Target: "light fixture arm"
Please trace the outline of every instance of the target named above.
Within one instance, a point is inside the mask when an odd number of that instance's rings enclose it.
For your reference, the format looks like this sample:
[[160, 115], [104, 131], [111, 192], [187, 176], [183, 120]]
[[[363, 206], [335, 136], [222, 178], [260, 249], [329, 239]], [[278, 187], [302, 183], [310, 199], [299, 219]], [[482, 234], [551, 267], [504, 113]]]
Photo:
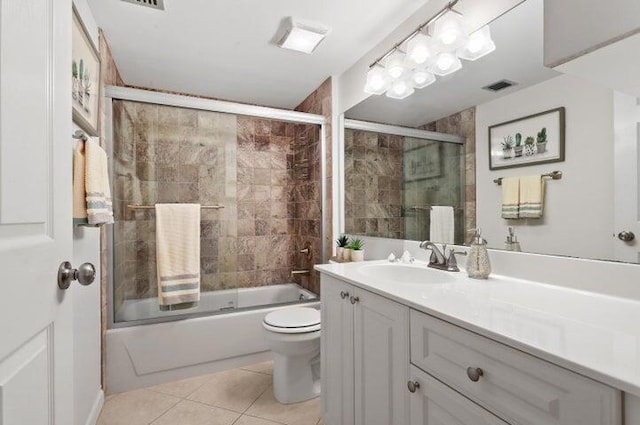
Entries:
[[370, 69], [377, 65], [382, 63], [387, 57], [400, 48], [401, 45], [410, 40], [418, 34], [422, 32], [424, 29], [444, 15], [444, 14], [453, 9], [453, 7], [461, 0], [452, 0], [437, 13], [424, 23], [417, 27], [418, 28], [401, 40], [393, 45], [394, 46], [390, 49], [383, 55], [378, 58], [372, 63], [369, 66]]

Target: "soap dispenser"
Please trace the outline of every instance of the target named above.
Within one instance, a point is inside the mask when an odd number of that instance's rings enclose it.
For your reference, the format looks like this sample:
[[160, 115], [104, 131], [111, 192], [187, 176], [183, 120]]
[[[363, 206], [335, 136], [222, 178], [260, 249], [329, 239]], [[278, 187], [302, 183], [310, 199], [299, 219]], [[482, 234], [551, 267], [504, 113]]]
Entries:
[[487, 279], [491, 271], [490, 261], [487, 249], [487, 241], [481, 237], [481, 228], [469, 230], [475, 233], [470, 247], [466, 268], [467, 273], [470, 278], [479, 279]]
[[515, 231], [513, 227], [508, 227], [508, 235], [506, 239], [505, 246], [505, 250], [520, 252], [521, 250], [520, 244], [517, 240], [517, 238], [515, 235]]

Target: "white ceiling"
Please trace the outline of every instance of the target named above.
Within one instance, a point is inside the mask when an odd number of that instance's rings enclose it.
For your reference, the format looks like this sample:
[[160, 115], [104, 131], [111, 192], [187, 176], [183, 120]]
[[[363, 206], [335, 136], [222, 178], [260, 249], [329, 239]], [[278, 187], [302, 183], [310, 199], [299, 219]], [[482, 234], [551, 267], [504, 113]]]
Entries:
[[[165, 10], [161, 11], [116, 0], [88, 0], [98, 25], [104, 30], [122, 75], [127, 84], [189, 93], [249, 103], [286, 108], [294, 108], [327, 78], [341, 73], [429, 0], [325, 0], [321, 1], [299, 0], [165, 0]], [[288, 16], [321, 23], [332, 28], [332, 32], [312, 56], [278, 48], [270, 43], [282, 19]]]
[[[440, 78], [432, 85], [416, 91], [413, 95], [402, 100], [391, 99], [385, 96], [372, 96], [345, 112], [348, 118], [412, 127], [417, 127], [476, 105], [484, 103], [513, 92], [557, 76], [559, 73], [543, 66], [543, 0], [527, 0], [490, 24], [491, 33], [496, 45], [496, 51], [474, 62], [462, 61], [463, 69], [445, 78]], [[503, 79], [514, 81], [519, 85], [494, 93], [481, 88]]]

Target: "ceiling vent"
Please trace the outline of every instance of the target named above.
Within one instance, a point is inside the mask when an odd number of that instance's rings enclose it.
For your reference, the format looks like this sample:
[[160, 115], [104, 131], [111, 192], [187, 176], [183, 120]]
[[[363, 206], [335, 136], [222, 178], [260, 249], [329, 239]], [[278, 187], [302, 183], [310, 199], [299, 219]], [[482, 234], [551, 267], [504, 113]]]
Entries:
[[145, 6], [155, 9], [160, 10], [164, 10], [164, 0], [121, 0], [128, 3], [130, 3]]
[[514, 82], [504, 79], [502, 80], [501, 80], [486, 86], [482, 88], [489, 91], [497, 92], [516, 85], [518, 84]]

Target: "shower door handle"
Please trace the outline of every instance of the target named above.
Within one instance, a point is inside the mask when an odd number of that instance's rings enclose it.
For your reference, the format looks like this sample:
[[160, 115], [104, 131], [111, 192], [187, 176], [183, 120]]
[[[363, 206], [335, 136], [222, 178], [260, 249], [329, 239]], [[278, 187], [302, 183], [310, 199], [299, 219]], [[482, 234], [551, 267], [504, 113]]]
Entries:
[[59, 267], [57, 276], [58, 288], [65, 290], [69, 288], [72, 281], [77, 280], [82, 286], [90, 285], [95, 280], [96, 270], [94, 265], [90, 263], [83, 263], [76, 269], [73, 268], [70, 262], [64, 261], [66, 262], [61, 263]]

